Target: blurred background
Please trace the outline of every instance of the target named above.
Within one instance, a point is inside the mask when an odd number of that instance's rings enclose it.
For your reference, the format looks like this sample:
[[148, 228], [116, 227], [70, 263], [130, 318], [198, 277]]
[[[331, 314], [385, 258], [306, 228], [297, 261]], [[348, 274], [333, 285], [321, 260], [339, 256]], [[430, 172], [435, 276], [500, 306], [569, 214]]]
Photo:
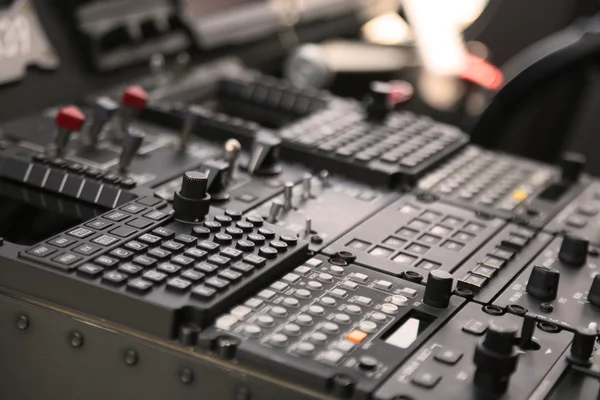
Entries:
[[[600, 175], [600, 160], [593, 154], [600, 145], [597, 86], [599, 82], [595, 48], [559, 67], [532, 71], [535, 76], [506, 96], [494, 96], [500, 87], [490, 76], [495, 70], [478, 70], [477, 75], [454, 80], [440, 80], [424, 72], [423, 61], [429, 62], [431, 68], [452, 69], [454, 56], [443, 51], [463, 44], [469, 53], [501, 69], [507, 82], [529, 63], [529, 59], [550, 45], [541, 41], [557, 33], [594, 20], [600, 8], [596, 0], [465, 0], [448, 2], [449, 9], [429, 13], [443, 25], [452, 18], [461, 25], [461, 44], [443, 37], [440, 46], [427, 54], [418, 48], [443, 36], [443, 30], [421, 33], [423, 11], [417, 8], [428, 1], [407, 1], [404, 7], [394, 0], [113, 0], [2, 0], [0, 4], [0, 65], [8, 76], [0, 76], [0, 121], [4, 121], [78, 98], [90, 93], [150, 73], [159, 74], [165, 64], [185, 65], [232, 55], [240, 58], [250, 67], [291, 79], [296, 85], [325, 87], [337, 94], [361, 98], [373, 79], [402, 79], [414, 85], [414, 95], [405, 107], [460, 126], [472, 134], [475, 141], [490, 147], [552, 162], [564, 148], [572, 149], [588, 155], [588, 171]], [[11, 41], [23, 34], [10, 10], [23, 3], [23, 12], [39, 21], [40, 27], [27, 34], [35, 34], [45, 63], [30, 63], [25, 74], [7, 74], [20, 68], [8, 57]]]

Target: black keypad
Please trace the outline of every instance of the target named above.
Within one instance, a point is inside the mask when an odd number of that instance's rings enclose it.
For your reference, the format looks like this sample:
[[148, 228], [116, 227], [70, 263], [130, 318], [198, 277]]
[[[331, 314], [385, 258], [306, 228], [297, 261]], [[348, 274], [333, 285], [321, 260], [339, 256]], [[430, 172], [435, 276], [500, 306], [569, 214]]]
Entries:
[[176, 264], [186, 267], [192, 265], [195, 261], [193, 258], [184, 256], [185, 255], [178, 255], [171, 258], [171, 261]]
[[176, 253], [183, 250], [184, 249], [184, 245], [180, 243], [173, 241], [167, 241], [161, 245], [161, 247], [172, 252]]
[[203, 227], [194, 227], [192, 231], [194, 235], [198, 237], [199, 238], [207, 238], [209, 237], [211, 232], [209, 228]]
[[204, 226], [210, 230], [212, 232], [218, 232], [220, 231], [222, 226], [219, 222], [213, 221], [205, 221], [204, 224]]
[[213, 288], [220, 290], [222, 290], [229, 286], [229, 281], [216, 277], [210, 277], [212, 278], [208, 278], [205, 282], [205, 284]]
[[71, 266], [76, 263], [82, 259], [82, 257], [71, 253], [63, 253], [53, 258], [52, 257], [52, 261], [63, 266], [67, 267]]
[[235, 239], [240, 238], [243, 236], [244, 232], [242, 229], [235, 227], [230, 227], [226, 228], [225, 232], [233, 238]]
[[197, 242], [197, 238], [196, 237], [184, 234], [179, 234], [181, 235], [177, 235], [174, 240], [185, 245], [192, 244]]
[[[273, 239], [275, 236], [275, 232], [271, 229], [263, 227], [258, 230], [258, 233], [263, 236], [267, 239]], [[253, 238], [249, 237], [249, 239], [254, 241], [256, 242], [255, 238]]]
[[260, 256], [267, 258], [272, 259], [276, 258], [278, 252], [276, 248], [266, 246], [260, 248], [259, 251]]
[[230, 258], [218, 255], [213, 255], [209, 257], [207, 261], [212, 264], [216, 265], [220, 267], [226, 266], [230, 263], [231, 259]]
[[215, 273], [218, 269], [219, 268], [215, 265], [206, 262], [202, 262], [195, 265], [194, 268], [199, 271], [207, 275]]
[[137, 203], [150, 207], [155, 206], [162, 202], [162, 200], [157, 198], [149, 197], [145, 197], [138, 200], [137, 199]]
[[219, 244], [209, 241], [205, 240], [203, 241], [201, 241], [198, 245], [198, 247], [210, 253], [211, 252], [213, 252], [220, 247]]
[[217, 291], [216, 289], [203, 285], [199, 285], [195, 287], [194, 288], [192, 292], [193, 297], [194, 297], [200, 300], [208, 300], [212, 298], [216, 295]]
[[250, 234], [246, 237], [256, 245], [260, 245], [259, 246], [263, 245], [266, 241], [266, 237], [264, 235], [260, 234]]
[[224, 215], [218, 215], [214, 217], [214, 220], [219, 223], [223, 226], [229, 226], [233, 221], [233, 220], [230, 216]]
[[193, 282], [198, 282], [202, 280], [204, 277], [206, 275], [198, 271], [191, 269], [185, 271], [181, 273], [181, 277]]
[[244, 257], [243, 260], [246, 263], [254, 266], [255, 267], [261, 267], [265, 265], [266, 261], [266, 259], [260, 256], [259, 256], [252, 254]]
[[245, 221], [239, 221], [237, 222], [236, 223], [236, 227], [247, 233], [252, 231], [254, 229], [254, 225], [252, 223]]
[[235, 271], [231, 269], [226, 269], [218, 273], [218, 277], [225, 279], [233, 283], [237, 282], [238, 281], [242, 278], [242, 273]]
[[68, 232], [67, 231], [67, 235], [80, 239], [82, 239], [90, 236], [96, 232], [90, 229], [79, 227], [81, 228], [76, 228]]
[[236, 242], [236, 248], [245, 252], [248, 252], [253, 251], [256, 246], [257, 245], [253, 242], [249, 240], [240, 240]]
[[144, 214], [144, 218], [145, 217], [154, 221], [159, 221], [164, 219], [169, 215], [161, 211], [155, 210]]
[[183, 253], [186, 257], [190, 257], [196, 260], [196, 261], [201, 260], [207, 257], [208, 253], [206, 251], [196, 248], [191, 248], [187, 250]]
[[167, 278], [167, 274], [158, 271], [152, 270], [148, 271], [143, 274], [144, 279], [157, 283], [159, 283], [163, 281]]
[[282, 241], [274, 240], [270, 242], [270, 247], [274, 248], [278, 252], [283, 252], [287, 251], [288, 246], [286, 242]]
[[230, 217], [235, 221], [241, 219], [242, 215], [242, 213], [236, 210], [231, 209], [227, 209], [229, 210], [226, 210], [225, 214]]
[[253, 265], [242, 262], [237, 262], [233, 264], [231, 268], [234, 270], [239, 272], [245, 275], [249, 275], [254, 271], [254, 267]]
[[231, 243], [233, 239], [234, 238], [230, 235], [225, 233], [216, 233], [214, 237], [214, 241], [220, 244], [222, 244], [226, 245]]

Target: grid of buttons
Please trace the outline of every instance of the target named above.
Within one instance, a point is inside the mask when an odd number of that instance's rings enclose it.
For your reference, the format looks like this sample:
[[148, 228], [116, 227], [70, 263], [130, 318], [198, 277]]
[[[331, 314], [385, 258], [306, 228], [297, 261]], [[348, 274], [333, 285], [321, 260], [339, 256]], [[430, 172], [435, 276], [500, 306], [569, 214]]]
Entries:
[[528, 199], [542, 191], [548, 184], [555, 174], [551, 168], [522, 159], [511, 156], [489, 152], [476, 147], [469, 147], [433, 172], [427, 175], [419, 182], [418, 187], [423, 190], [428, 190], [467, 202], [474, 203], [504, 211], [511, 212]]

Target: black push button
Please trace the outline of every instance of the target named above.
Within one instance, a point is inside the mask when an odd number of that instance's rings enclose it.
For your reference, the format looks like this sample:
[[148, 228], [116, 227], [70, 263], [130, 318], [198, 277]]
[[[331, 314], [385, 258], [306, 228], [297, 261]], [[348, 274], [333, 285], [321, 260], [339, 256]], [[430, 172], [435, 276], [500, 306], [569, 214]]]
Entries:
[[131, 227], [139, 229], [143, 229], [153, 224], [152, 223], [152, 222], [148, 220], [141, 218], [136, 218], [126, 223], [127, 226], [131, 226]]
[[27, 251], [26, 253], [41, 258], [46, 257], [56, 252], [57, 250], [45, 245], [39, 245]]
[[128, 275], [121, 273], [117, 271], [109, 271], [104, 274], [102, 280], [105, 283], [116, 286], [120, 286], [124, 284], [127, 280], [128, 279]]
[[141, 252], [145, 250], [148, 246], [145, 244], [136, 241], [132, 241], [125, 244], [124, 247], [135, 252]]
[[165, 249], [166, 249], [175, 253], [182, 251], [184, 249], [184, 245], [180, 243], [173, 241], [167, 241], [160, 246]]
[[244, 262], [252, 265], [259, 268], [265, 265], [266, 261], [266, 259], [260, 256], [254, 255], [255, 254], [246, 255], [243, 259]]
[[433, 372], [425, 371], [420, 371], [412, 378], [411, 382], [416, 385], [428, 389], [430, 389], [435, 387], [441, 379], [441, 375]]
[[63, 236], [59, 236], [47, 242], [49, 244], [55, 247], [62, 248], [68, 247], [76, 242], [76, 240], [68, 238]]
[[156, 269], [160, 271], [171, 275], [176, 273], [180, 271], [182, 267], [169, 263], [161, 263]]
[[175, 231], [162, 227], [158, 227], [152, 231], [153, 234], [161, 237], [165, 239], [170, 239], [174, 237], [175, 233]]
[[200, 238], [204, 238], [204, 239], [209, 237], [211, 232], [210, 229], [209, 229], [205, 227], [194, 227], [192, 231], [192, 232], [196, 237]]
[[143, 277], [147, 280], [149, 280], [156, 283], [160, 283], [161, 282], [167, 278], [167, 274], [157, 271], [151, 270], [143, 274]]
[[148, 213], [144, 214], [144, 218], [145, 217], [154, 221], [159, 221], [167, 217], [169, 215], [161, 211], [156, 210]]
[[189, 281], [181, 278], [177, 277], [173, 278], [168, 281], [166, 286], [168, 290], [179, 292], [183, 292], [188, 290], [191, 286], [193, 284]]
[[171, 256], [173, 254], [169, 251], [164, 249], [158, 248], [157, 248], [150, 250], [148, 253], [148, 255], [154, 258], [161, 260]]
[[212, 298], [217, 292], [216, 290], [207, 286], [203, 285], [199, 285], [194, 288], [192, 292], [193, 297], [194, 297], [200, 300], [208, 300]]
[[79, 227], [67, 232], [67, 235], [81, 239], [91, 236], [95, 232], [92, 230], [84, 228]]
[[487, 329], [487, 324], [484, 323], [476, 320], [475, 319], [471, 319], [463, 326], [462, 331], [476, 336], [480, 336], [484, 334]]
[[101, 267], [96, 265], [90, 264], [85, 264], [78, 268], [77, 273], [78, 275], [83, 276], [89, 278], [95, 278], [99, 276], [104, 270], [105, 269]]
[[104, 267], [108, 267], [109, 268], [115, 266], [120, 261], [116, 259], [108, 256], [100, 256], [93, 260], [95, 261], [93, 262]]
[[132, 203], [127, 205], [120, 208], [122, 210], [132, 214], [137, 214], [147, 209], [147, 208], [141, 205], [134, 203]]
[[184, 234], [180, 234], [175, 237], [175, 241], [186, 245], [189, 244], [195, 243], [197, 240], [197, 238], [196, 237]]
[[193, 270], [188, 270], [181, 273], [181, 277], [193, 282], [197, 282], [201, 280], [205, 275], [203, 273]]
[[83, 244], [71, 250], [74, 252], [85, 256], [89, 256], [94, 254], [100, 250], [101, 249], [100, 247], [89, 244]]
[[127, 288], [129, 290], [139, 293], [144, 293], [149, 292], [153, 285], [152, 282], [140, 278], [132, 280], [128, 283]]
[[174, 263], [185, 267], [190, 266], [196, 261], [192, 258], [181, 255], [178, 255], [171, 258], [171, 261]]
[[138, 256], [133, 259], [133, 263], [141, 265], [145, 267], [150, 267], [154, 265], [157, 261], [156, 259], [142, 255], [141, 255], [139, 256]]
[[462, 353], [459, 352], [451, 349], [441, 349], [437, 354], [434, 359], [445, 364], [452, 365], [456, 364], [462, 357]]
[[100, 230], [107, 228], [113, 225], [115, 225], [111, 222], [110, 222], [103, 220], [98, 219], [90, 222], [84, 225], [87, 227], [95, 229]]
[[119, 227], [110, 231], [111, 234], [124, 238], [126, 238], [132, 235], [137, 232], [135, 229], [124, 227]]
[[155, 244], [160, 242], [161, 241], [161, 237], [155, 235], [147, 234], [142, 234], [138, 239], [138, 240], [148, 244]]
[[98, 244], [102, 246], [109, 246], [120, 240], [115, 237], [108, 235], [101, 235], [92, 240], [93, 243]]
[[57, 262], [56, 263], [66, 267], [68, 267], [74, 264], [82, 259], [82, 257], [71, 253], [63, 253], [53, 258], [52, 257], [52, 261]]
[[117, 270], [123, 273], [125, 273], [131, 276], [135, 276], [143, 271], [143, 267], [139, 266], [129, 263], [123, 263], [125, 264], [121, 264]]
[[104, 218], [117, 222], [121, 222], [129, 217], [129, 214], [119, 211], [114, 211], [110, 213], [105, 215], [104, 214]]

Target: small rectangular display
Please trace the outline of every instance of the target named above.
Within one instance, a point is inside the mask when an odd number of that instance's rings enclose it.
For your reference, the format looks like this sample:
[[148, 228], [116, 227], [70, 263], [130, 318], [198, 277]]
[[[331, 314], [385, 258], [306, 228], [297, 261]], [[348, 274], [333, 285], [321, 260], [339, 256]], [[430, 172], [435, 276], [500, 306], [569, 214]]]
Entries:
[[435, 319], [435, 317], [415, 310], [412, 310], [389, 329], [381, 338], [387, 343], [400, 348], [405, 349], [411, 346], [415, 341], [431, 324]]

